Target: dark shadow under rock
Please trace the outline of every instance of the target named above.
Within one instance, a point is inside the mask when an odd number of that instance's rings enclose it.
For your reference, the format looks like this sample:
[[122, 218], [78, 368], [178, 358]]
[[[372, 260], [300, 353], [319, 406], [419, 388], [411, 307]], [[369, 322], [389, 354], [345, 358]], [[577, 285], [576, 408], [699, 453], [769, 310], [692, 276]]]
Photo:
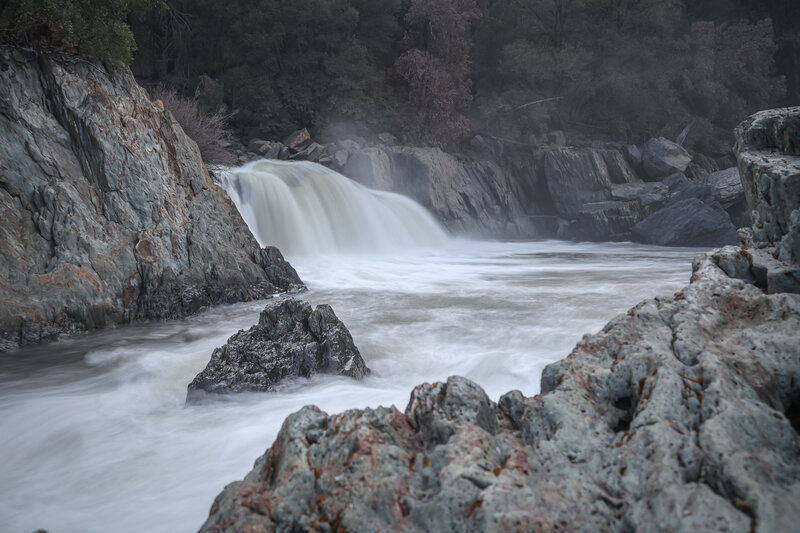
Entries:
[[338, 374], [360, 379], [370, 372], [366, 366], [348, 330], [336, 316], [330, 306], [323, 304], [314, 309], [306, 302], [292, 298], [284, 298], [271, 301], [261, 313], [259, 323], [247, 330], [242, 330], [232, 336], [224, 346], [215, 349], [206, 368], [195, 377], [188, 387], [187, 403], [195, 403], [212, 395], [245, 392], [271, 391], [280, 380], [291, 377], [307, 377], [319, 373]]

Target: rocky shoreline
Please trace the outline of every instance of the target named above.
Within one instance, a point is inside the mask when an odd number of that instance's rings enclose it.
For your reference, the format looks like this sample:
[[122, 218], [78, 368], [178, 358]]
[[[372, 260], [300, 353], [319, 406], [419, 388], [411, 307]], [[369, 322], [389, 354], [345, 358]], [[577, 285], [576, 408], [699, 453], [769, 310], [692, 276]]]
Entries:
[[45, 54], [4, 47], [0, 51], [0, 217], [3, 221], [0, 237], [0, 352], [78, 332], [146, 319], [168, 319], [184, 317], [211, 305], [264, 298], [274, 293], [303, 289], [302, 281], [276, 248], [260, 248], [225, 192], [211, 181], [195, 143], [187, 137], [170, 113], [152, 101], [126, 68], [55, 52]]
[[433, 531], [790, 531], [800, 516], [800, 350], [800, 294], [793, 282], [797, 277], [800, 164], [798, 154], [800, 107], [757, 114], [738, 129], [737, 157], [755, 218], [752, 231], [742, 231], [740, 244], [697, 257], [690, 285], [674, 295], [647, 300], [610, 322], [599, 334], [585, 336], [567, 358], [544, 369], [540, 395], [528, 398], [513, 390], [493, 403], [478, 385], [460, 377], [415, 387], [405, 411], [381, 407], [329, 415], [310, 405], [287, 418], [274, 444], [261, 456], [245, 479], [228, 485], [217, 498], [201, 531]]

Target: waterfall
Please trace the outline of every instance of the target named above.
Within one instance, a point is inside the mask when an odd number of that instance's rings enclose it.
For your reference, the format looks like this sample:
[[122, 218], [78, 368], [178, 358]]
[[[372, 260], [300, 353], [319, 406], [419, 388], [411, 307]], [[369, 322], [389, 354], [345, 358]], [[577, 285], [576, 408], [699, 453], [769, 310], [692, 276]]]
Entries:
[[289, 256], [347, 252], [387, 252], [405, 248], [438, 246], [447, 241], [446, 233], [430, 214], [420, 205], [409, 198], [395, 193], [371, 190], [336, 172], [315, 163], [261, 160], [230, 171], [221, 177], [222, 183], [261, 246], [273, 245]]

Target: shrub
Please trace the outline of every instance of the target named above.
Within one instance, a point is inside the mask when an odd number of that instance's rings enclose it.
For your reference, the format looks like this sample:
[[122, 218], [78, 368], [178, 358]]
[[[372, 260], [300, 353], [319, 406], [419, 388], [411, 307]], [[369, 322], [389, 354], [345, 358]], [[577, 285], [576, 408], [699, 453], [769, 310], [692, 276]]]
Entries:
[[231, 165], [236, 163], [236, 157], [229, 147], [233, 138], [232, 134], [228, 127], [228, 121], [230, 116], [219, 110], [211, 114], [200, 111], [197, 99], [190, 99], [182, 97], [173, 91], [160, 86], [152, 90], [152, 97], [161, 101], [165, 109], [171, 112], [186, 134], [196, 142], [205, 163]]

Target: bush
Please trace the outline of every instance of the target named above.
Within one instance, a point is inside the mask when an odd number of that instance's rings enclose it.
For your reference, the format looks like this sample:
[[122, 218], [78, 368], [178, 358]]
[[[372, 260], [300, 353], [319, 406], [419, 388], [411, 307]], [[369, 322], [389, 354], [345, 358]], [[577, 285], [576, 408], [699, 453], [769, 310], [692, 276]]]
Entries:
[[197, 143], [203, 159], [206, 163], [215, 164], [231, 165], [236, 163], [236, 157], [229, 147], [233, 138], [232, 134], [228, 127], [228, 121], [230, 117], [219, 110], [211, 114], [205, 113], [199, 109], [197, 99], [190, 99], [179, 96], [176, 92], [162, 87], [158, 87], [152, 91], [152, 97], [161, 101], [165, 109], [171, 112], [186, 134]]

